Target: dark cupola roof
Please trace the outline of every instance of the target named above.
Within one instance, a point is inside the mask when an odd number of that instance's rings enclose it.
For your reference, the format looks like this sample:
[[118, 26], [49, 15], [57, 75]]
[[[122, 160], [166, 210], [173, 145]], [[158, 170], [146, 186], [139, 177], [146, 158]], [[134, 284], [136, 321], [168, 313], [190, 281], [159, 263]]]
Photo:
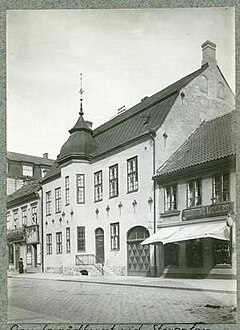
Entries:
[[78, 120], [72, 129], [69, 130], [70, 135], [67, 141], [63, 145], [58, 156], [57, 155], [57, 160], [60, 165], [67, 161], [71, 159], [75, 159], [88, 160], [93, 157], [93, 153], [97, 147], [96, 143], [93, 137], [93, 132], [89, 126], [86, 123], [81, 112]]

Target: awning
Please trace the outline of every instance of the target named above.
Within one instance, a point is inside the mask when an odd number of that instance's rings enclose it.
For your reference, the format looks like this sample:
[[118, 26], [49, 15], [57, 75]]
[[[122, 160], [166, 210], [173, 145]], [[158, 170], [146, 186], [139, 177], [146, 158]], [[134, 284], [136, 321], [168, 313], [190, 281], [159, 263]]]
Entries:
[[142, 245], [160, 243], [166, 244], [169, 243], [177, 242], [194, 239], [201, 238], [205, 238], [209, 237], [222, 240], [229, 240], [230, 238], [229, 229], [226, 225], [226, 221], [213, 221], [215, 222], [194, 223], [175, 226], [170, 227], [162, 228], [156, 233], [146, 239], [141, 243]]

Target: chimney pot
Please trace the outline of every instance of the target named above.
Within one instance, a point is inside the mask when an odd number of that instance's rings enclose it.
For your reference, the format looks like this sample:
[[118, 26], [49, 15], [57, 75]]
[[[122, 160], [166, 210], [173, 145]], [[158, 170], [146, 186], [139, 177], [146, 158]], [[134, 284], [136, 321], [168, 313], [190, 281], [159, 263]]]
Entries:
[[202, 49], [202, 65], [206, 64], [207, 63], [216, 65], [217, 64], [216, 59], [216, 44], [208, 40], [201, 45]]
[[43, 158], [48, 159], [48, 153], [44, 153], [43, 156]]

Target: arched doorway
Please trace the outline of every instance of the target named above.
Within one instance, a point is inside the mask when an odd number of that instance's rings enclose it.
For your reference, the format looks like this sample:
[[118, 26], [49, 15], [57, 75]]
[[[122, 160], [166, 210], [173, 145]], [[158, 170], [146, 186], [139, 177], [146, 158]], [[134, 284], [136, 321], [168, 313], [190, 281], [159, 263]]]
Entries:
[[95, 231], [95, 245], [96, 253], [95, 251], [96, 259], [96, 263], [104, 263], [104, 232], [102, 228], [97, 228]]
[[145, 227], [137, 226], [129, 230], [127, 237], [127, 251], [128, 257], [127, 255], [128, 263], [127, 265], [128, 269], [128, 275], [137, 276], [146, 276], [149, 271], [150, 265], [150, 250], [149, 245], [141, 245], [142, 241], [149, 237], [149, 231]]

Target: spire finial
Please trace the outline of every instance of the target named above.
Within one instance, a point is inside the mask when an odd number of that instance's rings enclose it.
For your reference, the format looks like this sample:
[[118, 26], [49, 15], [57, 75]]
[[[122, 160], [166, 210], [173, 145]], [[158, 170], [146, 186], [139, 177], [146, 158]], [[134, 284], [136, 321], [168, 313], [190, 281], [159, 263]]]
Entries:
[[82, 85], [82, 73], [80, 73], [80, 88], [79, 92], [80, 96], [80, 110], [79, 115], [83, 116], [84, 112], [83, 114], [83, 108], [82, 104], [83, 98], [82, 96], [84, 91], [83, 92]]

